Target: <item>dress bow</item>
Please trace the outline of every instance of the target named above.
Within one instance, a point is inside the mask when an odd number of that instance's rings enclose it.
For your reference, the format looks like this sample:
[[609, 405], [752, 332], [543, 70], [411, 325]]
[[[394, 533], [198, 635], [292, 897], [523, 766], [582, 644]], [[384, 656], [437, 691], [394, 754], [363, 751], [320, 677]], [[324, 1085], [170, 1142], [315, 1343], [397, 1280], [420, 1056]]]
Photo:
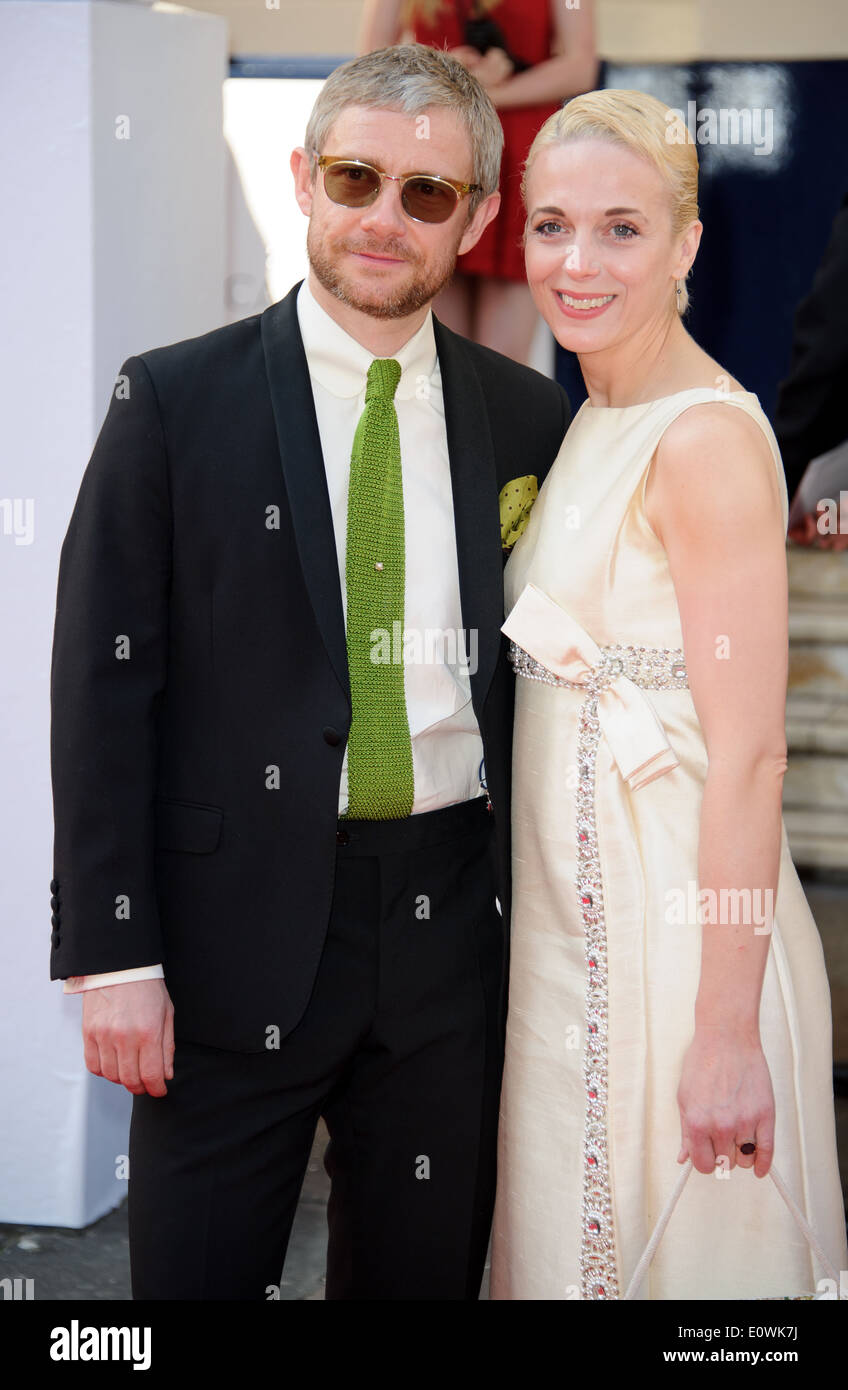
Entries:
[[604, 654], [587, 632], [561, 607], [533, 584], [527, 583], [501, 629], [512, 641], [553, 674], [575, 685], [586, 687], [587, 695], [596, 694], [600, 727], [623, 778], [634, 791], [678, 766], [678, 761], [653, 706], [638, 685], [622, 673], [615, 674], [605, 661]]

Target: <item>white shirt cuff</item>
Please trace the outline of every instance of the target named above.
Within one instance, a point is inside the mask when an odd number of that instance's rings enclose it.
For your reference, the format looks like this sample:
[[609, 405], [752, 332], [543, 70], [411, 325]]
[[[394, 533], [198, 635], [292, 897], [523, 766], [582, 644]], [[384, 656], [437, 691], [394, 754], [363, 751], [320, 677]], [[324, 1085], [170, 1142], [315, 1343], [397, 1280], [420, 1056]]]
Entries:
[[162, 964], [151, 965], [110, 972], [89, 975], [68, 977], [63, 983], [63, 993], [73, 994], [96, 988], [146, 979], [165, 978]]

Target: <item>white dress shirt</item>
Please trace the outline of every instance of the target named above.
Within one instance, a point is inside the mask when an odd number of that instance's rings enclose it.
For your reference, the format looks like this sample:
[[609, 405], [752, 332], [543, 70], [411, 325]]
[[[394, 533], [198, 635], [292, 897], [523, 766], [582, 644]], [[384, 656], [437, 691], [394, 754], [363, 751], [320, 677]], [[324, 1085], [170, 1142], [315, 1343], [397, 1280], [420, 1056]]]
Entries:
[[[413, 758], [414, 794], [412, 814], [433, 810], [481, 795], [482, 741], [471, 701], [469, 676], [476, 658], [475, 635], [463, 635], [452, 492], [440, 370], [431, 311], [417, 332], [393, 355], [402, 368], [395, 396], [401, 451], [405, 524], [405, 575], [404, 632], [386, 636], [395, 643], [394, 656], [405, 647], [404, 684]], [[297, 314], [309, 370], [331, 506], [339, 571], [341, 601], [346, 618], [345, 568], [348, 490], [353, 436], [364, 405], [367, 371], [375, 355], [351, 336], [317, 303], [305, 279], [297, 295]], [[127, 981], [165, 977], [161, 964], [66, 979], [63, 991], [71, 993]], [[339, 813], [347, 809], [347, 750], [340, 775]]]

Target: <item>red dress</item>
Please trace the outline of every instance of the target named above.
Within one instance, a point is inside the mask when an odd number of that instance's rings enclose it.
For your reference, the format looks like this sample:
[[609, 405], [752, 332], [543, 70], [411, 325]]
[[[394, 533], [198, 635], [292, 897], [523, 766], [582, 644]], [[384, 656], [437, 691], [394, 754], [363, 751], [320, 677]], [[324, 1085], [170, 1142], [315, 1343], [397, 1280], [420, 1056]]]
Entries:
[[[510, 108], [498, 112], [503, 127], [505, 139], [500, 181], [501, 203], [498, 215], [486, 228], [477, 244], [458, 260], [458, 269], [465, 273], [518, 281], [525, 281], [524, 251], [522, 241], [526, 216], [520, 193], [522, 167], [532, 141], [542, 124], [562, 103], [552, 102], [544, 105]], [[533, 66], [550, 58], [553, 30], [550, 0], [502, 0], [486, 14], [500, 26], [510, 51]], [[440, 48], [461, 46], [465, 41], [462, 26], [454, 4], [449, 0], [433, 24], [414, 17], [412, 27], [416, 41]], [[467, 3], [459, 7], [467, 12], [472, 7]]]

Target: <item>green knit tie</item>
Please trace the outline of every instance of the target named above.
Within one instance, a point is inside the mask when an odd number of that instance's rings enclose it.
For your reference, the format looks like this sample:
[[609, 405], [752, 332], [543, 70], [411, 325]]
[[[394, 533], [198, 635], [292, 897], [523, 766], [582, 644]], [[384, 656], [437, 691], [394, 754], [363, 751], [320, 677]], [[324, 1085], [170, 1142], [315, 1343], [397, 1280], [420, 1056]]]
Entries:
[[402, 372], [396, 359], [373, 359], [368, 371], [364, 408], [358, 422], [352, 449], [347, 527], [346, 570], [347, 646], [352, 705], [352, 722], [348, 743], [348, 817], [371, 819], [397, 819], [410, 815], [414, 796], [412, 749], [406, 709], [402, 649], [405, 588], [405, 558], [402, 477], [398, 420], [393, 398]]

